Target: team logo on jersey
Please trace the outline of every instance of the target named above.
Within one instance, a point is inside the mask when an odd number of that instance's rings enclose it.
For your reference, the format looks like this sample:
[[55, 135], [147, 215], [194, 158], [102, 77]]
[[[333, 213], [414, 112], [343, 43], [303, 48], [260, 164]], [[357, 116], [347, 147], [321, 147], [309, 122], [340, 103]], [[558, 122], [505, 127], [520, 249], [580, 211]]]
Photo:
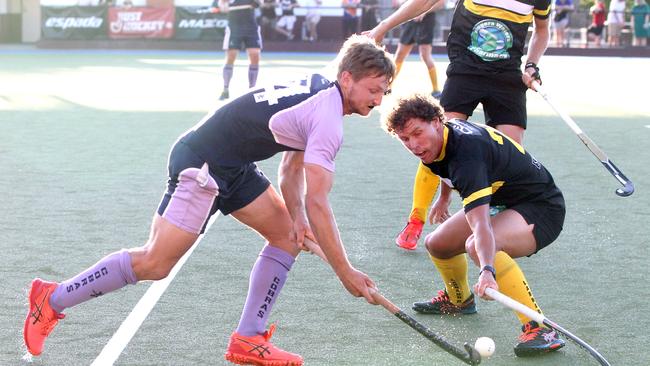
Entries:
[[489, 19], [481, 21], [474, 25], [471, 34], [471, 43], [468, 48], [472, 52], [485, 61], [489, 61], [505, 60], [510, 58], [508, 51], [512, 46], [513, 42], [513, 35], [509, 28], [503, 23], [497, 20]]

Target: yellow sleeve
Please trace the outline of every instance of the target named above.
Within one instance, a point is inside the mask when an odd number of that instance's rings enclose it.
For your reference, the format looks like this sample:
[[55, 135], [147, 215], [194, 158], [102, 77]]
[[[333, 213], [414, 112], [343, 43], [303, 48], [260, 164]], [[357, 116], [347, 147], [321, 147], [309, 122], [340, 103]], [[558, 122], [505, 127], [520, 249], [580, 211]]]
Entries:
[[428, 208], [431, 204], [439, 186], [440, 178], [421, 162], [420, 163], [415, 178], [413, 189], [413, 197], [412, 208], [410, 218], [414, 217], [419, 219], [423, 222], [425, 222]]

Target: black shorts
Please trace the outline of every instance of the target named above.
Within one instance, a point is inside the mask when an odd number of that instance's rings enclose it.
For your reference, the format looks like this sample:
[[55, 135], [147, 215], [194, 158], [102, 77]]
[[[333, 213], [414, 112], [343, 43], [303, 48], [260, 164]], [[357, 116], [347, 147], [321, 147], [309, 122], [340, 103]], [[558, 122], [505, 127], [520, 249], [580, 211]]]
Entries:
[[224, 35], [223, 44], [223, 50], [234, 49], [241, 50], [253, 48], [262, 48], [262, 43], [259, 26], [254, 32], [253, 30], [241, 32], [243, 31], [233, 31], [230, 27], [226, 27]]
[[433, 34], [435, 23], [435, 13], [428, 13], [421, 22], [410, 21], [402, 25], [399, 43], [407, 45], [417, 44], [420, 45], [431, 45], [433, 41]]
[[[218, 210], [227, 215], [251, 203], [269, 187], [270, 181], [257, 167], [255, 163], [248, 164], [234, 167], [214, 166], [209, 167], [210, 176], [214, 179], [218, 187], [218, 193], [210, 210], [210, 217]], [[172, 148], [169, 156], [167, 189], [158, 208], [158, 213], [162, 216], [179, 182], [179, 174], [189, 168], [201, 168], [206, 161], [200, 157], [188, 146], [182, 141], [178, 141]]]
[[592, 24], [587, 30], [588, 33], [591, 33], [597, 36], [601, 36], [604, 28], [604, 25], [594, 25]]
[[456, 112], [471, 116], [479, 103], [483, 105], [486, 124], [493, 127], [503, 124], [517, 125], [525, 129], [527, 125], [526, 96], [527, 88], [521, 79], [521, 74], [515, 72], [487, 76], [467, 74], [456, 74], [448, 75], [440, 101], [443, 108], [448, 112]]
[[535, 253], [552, 243], [559, 235], [562, 230], [566, 212], [565, 207], [564, 200], [561, 195], [552, 201], [537, 201], [525, 202], [508, 208], [513, 210], [521, 214], [528, 224], [534, 225], [533, 234], [536, 240], [536, 249]]

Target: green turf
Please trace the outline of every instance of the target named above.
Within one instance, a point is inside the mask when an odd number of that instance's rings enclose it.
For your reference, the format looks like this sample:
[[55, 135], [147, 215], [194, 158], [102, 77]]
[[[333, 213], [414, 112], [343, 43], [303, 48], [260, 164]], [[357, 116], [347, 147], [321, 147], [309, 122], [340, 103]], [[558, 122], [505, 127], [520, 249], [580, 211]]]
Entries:
[[[34, 276], [60, 281], [78, 272], [114, 250], [141, 245], [146, 240], [151, 217], [165, 186], [167, 152], [176, 137], [217, 104], [222, 53], [12, 52], [0, 49], [0, 203], [1, 298], [0, 327], [0, 365], [21, 365], [26, 286]], [[565, 229], [557, 241], [537, 255], [519, 260], [539, 303], [546, 315], [593, 345], [615, 365], [650, 365], [645, 329], [650, 329], [647, 304], [650, 288], [647, 284], [650, 240], [644, 230], [650, 216], [648, 209], [650, 113], [634, 96], [603, 95], [583, 71], [586, 67], [633, 76], [643, 60], [591, 59], [547, 57], [542, 70], [548, 88], [570, 112], [585, 131], [635, 183], [638, 191], [628, 199], [615, 196], [616, 182], [571, 132], [536, 95], [529, 95], [530, 119], [525, 146], [552, 171], [568, 202]], [[403, 252], [392, 243], [409, 210], [412, 179], [418, 161], [379, 128], [377, 112], [367, 119], [354, 117], [347, 120], [344, 146], [337, 159], [337, 174], [331, 200], [351, 262], [370, 275], [388, 298], [411, 314], [410, 303], [430, 297], [442, 283], [421, 245], [416, 252]], [[249, 270], [264, 242], [230, 217], [219, 217], [116, 364], [121, 365], [221, 365], [228, 337], [237, 324], [247, 288]], [[271, 317], [278, 327], [274, 342], [305, 357], [307, 365], [452, 365], [460, 363], [380, 308], [349, 296], [330, 270], [314, 256], [300, 256]], [[149, 285], [139, 284], [68, 310], [67, 317], [48, 341], [43, 356], [33, 360], [34, 365], [90, 365]], [[414, 315], [421, 322], [459, 343], [487, 335], [496, 341], [496, 353], [485, 365], [594, 365], [594, 360], [572, 343], [559, 353], [533, 359], [517, 359], [512, 352], [519, 325], [512, 313], [495, 303], [479, 301], [479, 314], [462, 318]], [[325, 65], [333, 57], [266, 53], [259, 80]], [[397, 93], [428, 88], [418, 73], [420, 62], [412, 58], [394, 87]], [[245, 64], [235, 70], [234, 88], [241, 91], [245, 82]], [[275, 182], [277, 158], [259, 164]], [[625, 76], [611, 82], [625, 88]], [[475, 279], [478, 270], [471, 267], [470, 278]]]

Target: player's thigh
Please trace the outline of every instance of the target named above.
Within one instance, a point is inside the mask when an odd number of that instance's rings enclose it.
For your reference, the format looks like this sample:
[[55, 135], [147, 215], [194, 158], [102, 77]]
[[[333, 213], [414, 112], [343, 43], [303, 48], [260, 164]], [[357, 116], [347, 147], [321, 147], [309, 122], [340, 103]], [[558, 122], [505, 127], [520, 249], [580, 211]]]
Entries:
[[504, 251], [514, 258], [531, 255], [536, 251], [536, 240], [533, 233], [533, 229], [534, 225], [527, 222], [521, 214], [516, 211], [510, 209], [506, 209], [491, 218], [496, 247], [496, 251]]
[[292, 237], [293, 222], [284, 202], [281, 197], [271, 185], [266, 190], [246, 206], [231, 213], [239, 221], [256, 231], [273, 245], [282, 249], [296, 256], [299, 250]]
[[465, 252], [465, 242], [471, 234], [471, 229], [466, 219], [465, 214], [463, 209], [461, 209], [440, 225], [431, 233], [426, 236], [425, 240], [425, 244], [430, 254], [437, 258], [446, 259]]
[[404, 44], [400, 43], [395, 53], [395, 61], [398, 62], [403, 62], [410, 53], [412, 49], [413, 45], [414, 44]]

